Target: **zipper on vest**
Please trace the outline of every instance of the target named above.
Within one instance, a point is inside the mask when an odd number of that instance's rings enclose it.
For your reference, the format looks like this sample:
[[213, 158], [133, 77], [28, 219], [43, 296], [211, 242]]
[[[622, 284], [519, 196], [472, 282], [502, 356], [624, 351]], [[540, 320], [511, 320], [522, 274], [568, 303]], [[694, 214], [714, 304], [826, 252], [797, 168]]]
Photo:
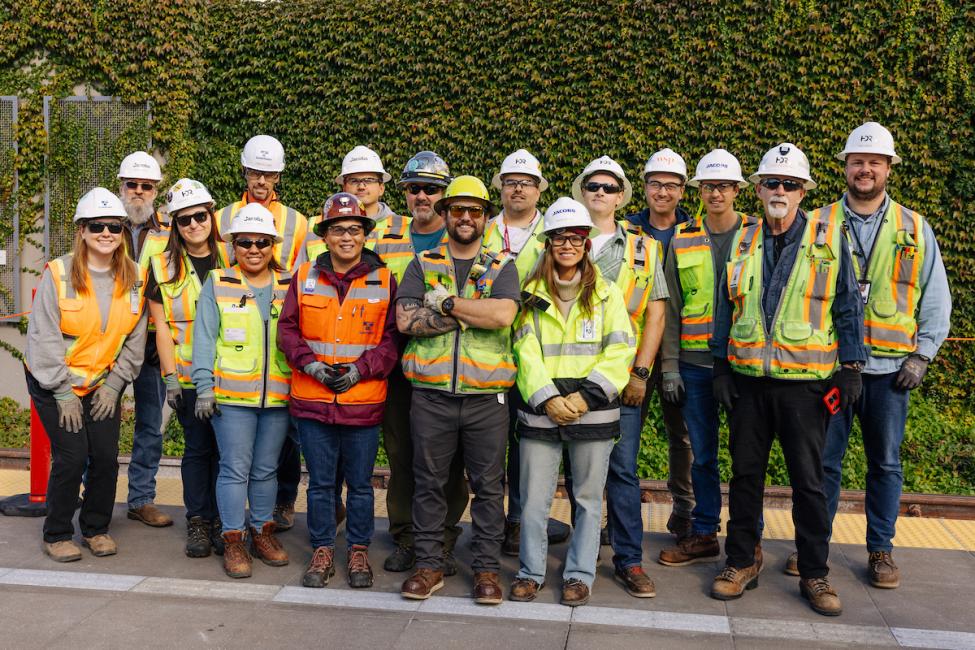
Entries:
[[263, 354], [264, 360], [262, 372], [262, 391], [260, 408], [264, 409], [266, 405], [267, 393], [269, 358], [269, 335], [270, 319], [264, 323], [263, 334], [264, 339], [263, 342]]

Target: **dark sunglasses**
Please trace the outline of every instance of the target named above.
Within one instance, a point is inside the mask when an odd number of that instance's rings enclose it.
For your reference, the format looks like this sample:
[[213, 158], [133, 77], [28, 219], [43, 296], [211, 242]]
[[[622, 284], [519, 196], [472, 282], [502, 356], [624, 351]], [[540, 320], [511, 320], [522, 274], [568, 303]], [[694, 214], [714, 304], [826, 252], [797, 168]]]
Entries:
[[125, 184], [128, 189], [133, 190], [141, 186], [142, 190], [146, 192], [151, 191], [155, 189], [155, 185], [151, 183], [142, 183], [135, 181], [126, 181]]
[[256, 246], [258, 250], [263, 250], [271, 246], [272, 244], [271, 240], [264, 238], [255, 240], [246, 238], [242, 238], [234, 241], [235, 246], [245, 250], [248, 250], [254, 246]]
[[406, 188], [409, 193], [414, 196], [418, 195], [422, 192], [429, 196], [431, 196], [442, 193], [444, 188], [438, 185], [432, 184], [421, 185], [419, 184], [409, 184]]
[[209, 216], [208, 212], [204, 211], [188, 215], [182, 215], [175, 217], [175, 220], [180, 227], [185, 227], [190, 226], [191, 220], [195, 220], [197, 223], [202, 224], [208, 220]]
[[110, 234], [120, 234], [123, 230], [122, 224], [118, 223], [90, 222], [85, 225], [85, 227], [88, 231], [94, 234], [100, 234], [107, 228]]
[[605, 194], [615, 194], [621, 192], [622, 190], [621, 186], [616, 184], [592, 182], [588, 182], [583, 186], [586, 191], [593, 193], [598, 192], [601, 188]]
[[763, 179], [760, 184], [770, 190], [777, 190], [781, 184], [785, 191], [790, 192], [796, 191], [803, 188], [803, 184], [796, 181], [784, 179], [777, 179], [772, 178], [768, 179]]

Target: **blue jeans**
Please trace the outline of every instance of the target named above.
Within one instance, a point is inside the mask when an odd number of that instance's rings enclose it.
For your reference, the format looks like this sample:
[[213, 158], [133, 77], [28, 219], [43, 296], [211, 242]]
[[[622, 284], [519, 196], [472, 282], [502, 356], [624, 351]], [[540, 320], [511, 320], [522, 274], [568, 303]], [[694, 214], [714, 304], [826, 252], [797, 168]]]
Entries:
[[682, 411], [687, 426], [693, 454], [693, 461], [691, 469], [693, 491], [696, 503], [692, 513], [693, 522], [692, 529], [693, 534], [705, 535], [716, 533], [720, 527], [721, 497], [718, 458], [719, 433], [718, 404], [713, 395], [711, 368], [682, 363], [678, 365], [685, 388], [686, 401]]
[[287, 407], [262, 408], [220, 404], [222, 415], [216, 415], [211, 419], [216, 436], [220, 459], [216, 488], [216, 498], [224, 532], [245, 529], [245, 507], [249, 501], [251, 525], [258, 529], [272, 519], [277, 487], [276, 473], [280, 451], [288, 430], [289, 415]]
[[378, 426], [357, 427], [346, 425], [332, 425], [306, 418], [293, 418], [299, 433], [309, 477], [307, 492], [308, 510], [308, 526], [312, 548], [334, 547], [336, 530], [335, 510], [336, 474], [340, 462], [348, 490], [347, 499], [347, 525], [346, 540], [348, 545], [369, 545], [374, 531], [374, 494], [371, 481], [379, 441]]
[[850, 408], [831, 417], [827, 431], [824, 455], [824, 487], [831, 522], [837, 510], [842, 473], [842, 461], [846, 451], [854, 415], [860, 420], [867, 464], [865, 510], [867, 521], [866, 545], [868, 552], [891, 551], [903, 483], [903, 476], [900, 459], [900, 447], [904, 437], [910, 392], [896, 388], [895, 383], [898, 372], [881, 375], [862, 374], [863, 390], [861, 396]]
[[156, 494], [156, 477], [162, 453], [162, 414], [166, 396], [166, 390], [160, 372], [159, 366], [144, 363], [133, 384], [135, 418], [131, 458], [128, 468], [128, 494], [127, 501], [130, 509], [138, 508], [154, 501]]
[[[572, 441], [565, 443], [572, 466], [575, 499], [577, 506], [573, 521], [574, 531], [571, 538], [562, 579], [579, 579], [591, 587], [594, 580], [599, 546], [602, 495], [606, 482], [610, 457], [614, 443], [612, 439], [589, 441]], [[520, 441], [520, 468], [522, 509], [520, 555], [520, 568], [516, 577], [530, 579], [542, 585], [545, 580], [548, 540], [547, 525], [552, 501], [556, 489], [563, 446], [563, 442], [548, 442], [523, 437]]]
[[182, 388], [182, 406], [176, 413], [184, 433], [185, 447], [180, 469], [183, 488], [183, 498], [187, 519], [198, 516], [207, 521], [213, 521], [218, 514], [216, 499], [216, 484], [219, 468], [219, 455], [213, 427], [211, 423], [195, 417], [196, 389]]
[[640, 446], [643, 420], [641, 407], [621, 405], [620, 429], [621, 437], [613, 447], [611, 452], [606, 483], [608, 526], [610, 541], [614, 550], [613, 565], [621, 570], [642, 564], [643, 525], [640, 484], [637, 474], [637, 459]]

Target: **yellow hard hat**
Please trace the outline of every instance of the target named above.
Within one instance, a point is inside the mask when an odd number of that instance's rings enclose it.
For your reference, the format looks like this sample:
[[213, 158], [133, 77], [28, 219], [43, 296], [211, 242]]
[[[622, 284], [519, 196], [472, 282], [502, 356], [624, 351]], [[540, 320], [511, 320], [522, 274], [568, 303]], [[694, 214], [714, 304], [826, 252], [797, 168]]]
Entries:
[[442, 198], [435, 203], [434, 210], [439, 213], [447, 209], [452, 199], [461, 198], [472, 198], [482, 202], [489, 217], [494, 215], [496, 211], [490, 200], [489, 192], [481, 180], [471, 175], [462, 175], [453, 179], [447, 187]]

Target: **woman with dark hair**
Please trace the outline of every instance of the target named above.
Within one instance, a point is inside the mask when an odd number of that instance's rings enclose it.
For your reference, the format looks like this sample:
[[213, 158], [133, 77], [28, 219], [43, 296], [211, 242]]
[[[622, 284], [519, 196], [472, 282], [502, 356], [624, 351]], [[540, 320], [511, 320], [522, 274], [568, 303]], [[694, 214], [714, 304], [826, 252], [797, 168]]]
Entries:
[[168, 401], [184, 430], [185, 450], [180, 464], [187, 523], [186, 555], [190, 557], [207, 557], [213, 548], [222, 555], [223, 545], [215, 492], [219, 455], [211, 422], [196, 418], [194, 413], [197, 393], [191, 378], [193, 331], [197, 303], [204, 281], [212, 270], [226, 266], [223, 248], [219, 243], [213, 209], [214, 203], [206, 187], [194, 180], [183, 178], [171, 187], [166, 197], [169, 216], [173, 225], [165, 251], [153, 257], [146, 290], [150, 313], [157, 326], [156, 343]]
[[514, 351], [518, 366], [517, 385], [527, 405], [518, 411], [517, 433], [520, 439], [521, 496], [523, 505], [519, 571], [511, 587], [510, 599], [517, 601], [532, 601], [544, 584], [547, 548], [547, 522], [565, 445], [573, 468], [576, 503], [574, 529], [563, 574], [562, 605], [575, 606], [587, 604], [594, 578], [599, 545], [601, 503], [614, 439], [620, 435], [620, 393], [627, 384], [629, 369], [634, 357], [634, 335], [621, 291], [604, 280], [588, 254], [594, 225], [584, 205], [564, 196], [547, 209], [540, 238], [546, 243], [542, 257], [525, 282], [523, 310], [516, 324]]
[[123, 221], [127, 215], [120, 199], [108, 190], [97, 186], [80, 199], [73, 220], [78, 226], [72, 252], [49, 262], [39, 284], [29, 320], [24, 358], [28, 390], [52, 445], [52, 465], [47, 496], [47, 515], [43, 527], [44, 552], [57, 562], [81, 560], [81, 551], [73, 541], [74, 527], [72, 522], [83, 475], [87, 472], [79, 520], [84, 545], [96, 556], [115, 555], [118, 546], [108, 533], [117, 486], [121, 392], [138, 374], [143, 362], [146, 328], [140, 272], [123, 247]]

